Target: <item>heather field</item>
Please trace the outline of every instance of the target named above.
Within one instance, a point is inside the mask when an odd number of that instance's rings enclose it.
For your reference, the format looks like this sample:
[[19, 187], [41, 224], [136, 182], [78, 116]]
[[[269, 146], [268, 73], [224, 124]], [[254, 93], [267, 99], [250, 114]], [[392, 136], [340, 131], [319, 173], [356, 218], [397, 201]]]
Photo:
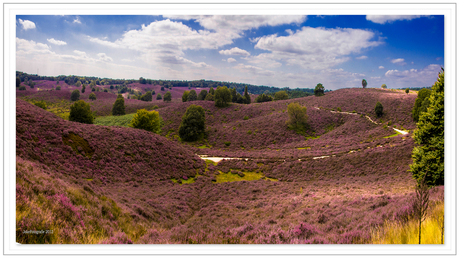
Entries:
[[[97, 100], [89, 100], [90, 88], [79, 99], [88, 102], [96, 119], [93, 125], [69, 121], [71, 91], [80, 88], [60, 82], [61, 90], [55, 90], [56, 82], [41, 80], [31, 89], [17, 90], [16, 113], [16, 228], [17, 242], [24, 244], [133, 244], [346, 244], [391, 243], [388, 229], [415, 225], [413, 205], [415, 181], [408, 170], [412, 161], [411, 154], [415, 144], [412, 134], [416, 126], [410, 114], [417, 94], [381, 89], [342, 89], [330, 92], [320, 97], [313, 96], [261, 103], [241, 104], [234, 103], [224, 108], [217, 108], [213, 101], [182, 102], [181, 97], [187, 87], [172, 87], [172, 101], [155, 100], [148, 102], [125, 98], [126, 116], [110, 116], [117, 94], [106, 85], [107, 92], [94, 92]], [[206, 123], [205, 138], [188, 143], [180, 139], [179, 130], [183, 116], [191, 103], [204, 108]], [[128, 126], [137, 109], [157, 110], [163, 120], [161, 132], [157, 134]], [[306, 107], [309, 125], [304, 136], [287, 127], [287, 106], [295, 102]], [[430, 190], [430, 217], [440, 214], [444, 199], [444, 187], [439, 186]], [[153, 90], [164, 95], [161, 86], [132, 83], [129, 87], [143, 92]], [[373, 109], [378, 100], [384, 107], [384, 115], [378, 118]], [[53, 232], [39, 235], [24, 234], [25, 230], [43, 230]], [[238, 158], [214, 162], [199, 156]], [[430, 222], [434, 235], [441, 235], [435, 220]], [[32, 104], [38, 101], [46, 102], [47, 111]], [[409, 134], [397, 134], [393, 128], [404, 130]], [[412, 243], [413, 239], [405, 238], [399, 243]]]

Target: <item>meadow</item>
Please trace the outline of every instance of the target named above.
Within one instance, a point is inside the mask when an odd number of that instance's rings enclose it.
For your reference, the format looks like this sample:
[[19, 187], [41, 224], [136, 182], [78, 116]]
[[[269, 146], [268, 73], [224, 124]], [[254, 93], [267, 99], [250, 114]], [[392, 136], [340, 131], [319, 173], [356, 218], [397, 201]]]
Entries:
[[[110, 116], [117, 94], [105, 85], [96, 93], [97, 100], [89, 100], [89, 88], [79, 98], [89, 103], [96, 119], [94, 126], [68, 121], [71, 91], [80, 88], [60, 82], [61, 90], [55, 90], [56, 81], [36, 81], [35, 88], [17, 92], [16, 109], [16, 178], [16, 226], [17, 242], [22, 243], [159, 244], [325, 244], [414, 243], [414, 210], [413, 206], [415, 181], [408, 169], [412, 162], [411, 153], [415, 145], [411, 135], [416, 126], [410, 114], [417, 95], [380, 89], [340, 89], [319, 97], [313, 96], [262, 103], [240, 104], [234, 103], [224, 108], [217, 108], [212, 101], [182, 102], [181, 97], [187, 87], [171, 88], [172, 101], [155, 100], [148, 102], [125, 98], [126, 115]], [[180, 139], [178, 130], [185, 111], [192, 103], [204, 107], [206, 119], [206, 137], [194, 142], [185, 142]], [[432, 234], [423, 239], [425, 243], [439, 243], [441, 230], [437, 220], [443, 213], [444, 187], [439, 186], [430, 190], [430, 217], [425, 224]], [[163, 119], [162, 131], [158, 134], [128, 127], [137, 109], [157, 110]], [[288, 105], [294, 101], [306, 107], [309, 124], [304, 136], [286, 127]], [[131, 83], [129, 87], [143, 91], [150, 90], [163, 93], [160, 86]], [[218, 163], [202, 159], [198, 155], [240, 158], [244, 159], [223, 160]], [[383, 117], [377, 117], [373, 109], [377, 100], [383, 104], [385, 110]], [[30, 229], [53, 229], [52, 233], [37, 235], [23, 234]], [[32, 104], [43, 100], [47, 106], [47, 111]], [[393, 128], [409, 131], [407, 135], [397, 134]]]

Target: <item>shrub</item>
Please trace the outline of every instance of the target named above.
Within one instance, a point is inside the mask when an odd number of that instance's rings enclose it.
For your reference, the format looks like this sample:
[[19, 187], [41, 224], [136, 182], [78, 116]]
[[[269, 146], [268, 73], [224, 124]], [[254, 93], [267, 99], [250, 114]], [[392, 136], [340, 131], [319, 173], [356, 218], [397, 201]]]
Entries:
[[383, 105], [379, 102], [378, 101], [374, 109], [374, 110], [377, 116], [377, 117], [381, 117], [383, 114]]
[[215, 105], [215, 106], [220, 107], [224, 107], [228, 106], [232, 99], [231, 92], [226, 86], [219, 86], [215, 91], [214, 97]]
[[189, 93], [190, 92], [186, 90], [186, 91], [183, 92], [182, 99], [183, 102], [187, 102]]
[[223, 143], [227, 146], [230, 146], [231, 142], [230, 141], [226, 141]]
[[162, 99], [162, 95], [159, 93], [156, 98], [156, 100], [161, 100]]
[[182, 121], [179, 128], [179, 135], [182, 140], [187, 141], [194, 141], [199, 139], [204, 136], [205, 128], [205, 113], [204, 109], [200, 106], [196, 105], [190, 105], [187, 109], [183, 117], [182, 116]]
[[206, 95], [206, 96], [205, 100], [208, 101], [214, 101], [214, 95], [209, 93]]
[[170, 92], [171, 91], [169, 91], [165, 93], [163, 99], [165, 102], [170, 102], [172, 98], [172, 96]]
[[112, 85], [110, 85], [110, 89], [114, 89], [114, 86]]
[[243, 120], [248, 120], [250, 118], [248, 116], [244, 116]]
[[362, 81], [362, 84], [363, 88], [366, 88], [367, 84], [367, 82], [364, 78]]
[[78, 101], [80, 97], [80, 91], [78, 90], [74, 90], [71, 95], [71, 101]]
[[406, 94], [410, 93], [409, 92], [409, 88], [406, 88], [405, 91]]
[[208, 93], [206, 90], [201, 90], [198, 96], [197, 100], [205, 100], [206, 97]]
[[387, 89], [387, 85], [386, 84], [382, 84], [381, 88], [383, 89]]
[[[20, 86], [18, 90], [26, 90], [26, 88], [23, 84], [22, 86]], [[61, 90], [59, 89], [61, 88], [57, 89], [57, 90]]]
[[104, 89], [103, 93], [104, 92], [108, 92], [108, 89]]
[[70, 110], [69, 120], [72, 121], [89, 124], [93, 124], [94, 118], [90, 108], [90, 105], [82, 100], [80, 100], [75, 102], [75, 103], [71, 105]]
[[96, 100], [96, 94], [95, 93], [91, 93], [89, 96], [89, 99], [92, 100]]
[[195, 90], [191, 90], [188, 95], [187, 100], [188, 101], [193, 101], [197, 100], [197, 94]]
[[148, 102], [152, 101], [152, 95], [150, 91], [148, 91], [143, 95], [142, 94], [141, 99], [142, 101], [146, 101]]
[[262, 93], [264, 94], [259, 95], [256, 99], [256, 102], [259, 103], [272, 101], [273, 99], [270, 95], [266, 94]]
[[161, 89], [161, 91], [164, 91], [164, 86], [162, 86]]
[[116, 116], [117, 115], [125, 115], [125, 111], [124, 98], [120, 95], [119, 94], [113, 106], [112, 111], [112, 115]]
[[275, 93], [274, 98], [275, 102], [277, 100], [287, 100], [289, 97], [286, 91], [279, 91]]
[[161, 118], [158, 112], [156, 111], [148, 111], [145, 109], [139, 109], [141, 110], [137, 110], [137, 112], [134, 116], [129, 126], [135, 128], [139, 129], [143, 129], [150, 132], [159, 133], [161, 128]]
[[301, 106], [299, 103], [290, 103], [288, 106], [288, 112], [289, 120], [286, 122], [289, 128], [295, 130], [297, 133], [302, 134], [304, 133], [308, 125], [308, 117], [306, 113], [306, 107]]
[[324, 94], [324, 90], [325, 90], [324, 86], [320, 83], [318, 83], [314, 90], [315, 97], [316, 96], [323, 96]]
[[46, 110], [47, 108], [46, 102], [44, 101], [38, 101], [33, 104], [39, 107]]
[[96, 91], [96, 88], [94, 87], [92, 87], [91, 91], [94, 92]]
[[[61, 86], [57, 85], [59, 86], [56, 86], [56, 90], [61, 90]], [[24, 90], [25, 90], [25, 89], [24, 88]]]
[[213, 87], [211, 87], [209, 91], [210, 94], [214, 95], [215, 93], [215, 91]]

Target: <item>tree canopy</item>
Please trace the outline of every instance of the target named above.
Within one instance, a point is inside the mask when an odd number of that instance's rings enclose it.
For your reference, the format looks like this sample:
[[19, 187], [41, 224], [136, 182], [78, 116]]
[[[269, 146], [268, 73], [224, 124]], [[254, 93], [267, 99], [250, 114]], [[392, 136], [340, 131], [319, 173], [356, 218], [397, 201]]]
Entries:
[[315, 97], [316, 96], [323, 96], [324, 94], [324, 90], [325, 90], [324, 86], [320, 83], [318, 83], [314, 90]]
[[93, 124], [94, 120], [94, 117], [91, 111], [90, 106], [90, 105], [82, 100], [79, 100], [70, 106], [70, 111], [69, 120], [72, 121], [89, 124]]
[[231, 92], [226, 86], [219, 86], [215, 91], [214, 97], [215, 105], [215, 106], [220, 107], [224, 107], [228, 106], [232, 99]]
[[159, 133], [161, 128], [161, 118], [158, 112], [156, 111], [148, 111], [145, 109], [139, 109], [141, 110], [137, 110], [136, 114], [134, 115], [132, 120], [129, 126], [135, 128], [139, 129], [143, 129], [150, 132]]
[[200, 106], [196, 105], [190, 105], [187, 109], [185, 113], [182, 118], [182, 121], [179, 128], [179, 135], [182, 140], [187, 141], [195, 141], [199, 139], [204, 136], [205, 130], [205, 113], [204, 109]]

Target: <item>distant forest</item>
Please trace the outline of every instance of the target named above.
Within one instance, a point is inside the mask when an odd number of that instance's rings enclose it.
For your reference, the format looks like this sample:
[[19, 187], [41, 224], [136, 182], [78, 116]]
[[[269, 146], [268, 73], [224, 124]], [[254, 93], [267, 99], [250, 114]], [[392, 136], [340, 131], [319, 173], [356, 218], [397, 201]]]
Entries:
[[79, 80], [82, 84], [89, 85], [92, 83], [96, 85], [115, 85], [126, 86], [132, 83], [136, 83], [156, 85], [160, 85], [167, 88], [178, 87], [188, 87], [189, 89], [198, 88], [209, 88], [211, 87], [216, 88], [219, 86], [225, 86], [228, 88], [235, 88], [238, 93], [243, 94], [246, 85], [248, 88], [248, 92], [251, 94], [258, 95], [263, 93], [271, 95], [279, 91], [287, 91], [289, 98], [297, 98], [312, 95], [314, 95], [314, 88], [297, 88], [293, 89], [286, 87], [282, 88], [265, 86], [263, 85], [254, 85], [241, 83], [204, 80], [195, 80], [191, 81], [183, 80], [165, 80], [147, 79], [142, 77], [138, 80], [132, 79], [116, 79], [69, 75], [70, 76], [60, 75], [55, 77], [47, 76], [40, 76], [36, 74], [29, 74], [18, 71], [16, 71], [16, 76], [20, 78], [21, 82], [32, 80], [38, 80], [63, 81], [69, 85], [75, 85]]

